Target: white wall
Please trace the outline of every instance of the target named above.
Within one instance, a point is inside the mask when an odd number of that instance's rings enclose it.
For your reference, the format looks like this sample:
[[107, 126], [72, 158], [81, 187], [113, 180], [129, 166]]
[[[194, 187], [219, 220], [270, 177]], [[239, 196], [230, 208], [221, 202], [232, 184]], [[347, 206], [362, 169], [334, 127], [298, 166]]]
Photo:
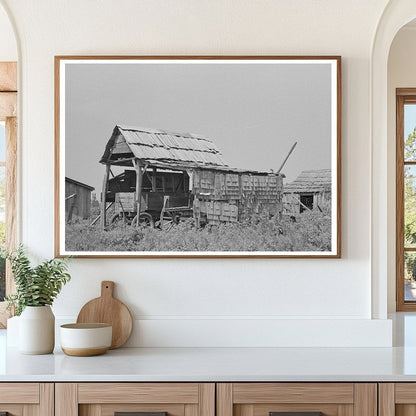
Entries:
[[371, 231], [370, 60], [371, 48], [376, 26], [388, 0], [318, 0], [276, 1], [226, 0], [152, 0], [92, 0], [87, 2], [80, 0], [0, 0], [10, 8], [21, 40], [21, 158], [22, 241], [36, 256], [53, 257], [54, 201], [54, 126], [53, 56], [69, 54], [144, 54], [212, 54], [341, 55], [343, 59], [342, 168], [342, 259], [312, 260], [280, 259], [215, 260], [179, 259], [154, 260], [136, 259], [73, 259], [71, 269], [73, 278], [55, 304], [55, 312], [60, 318], [72, 320], [86, 300], [99, 295], [99, 281], [109, 279], [117, 282], [117, 296], [127, 304], [137, 319], [135, 336], [129, 345], [387, 345], [391, 343], [390, 324], [386, 319], [386, 299], [379, 299], [378, 320], [372, 320], [371, 269]]
[[18, 57], [17, 46], [16, 41], [11, 22], [4, 8], [0, 6], [0, 61], [17, 61]]
[[388, 306], [389, 312], [394, 312], [396, 307], [395, 298], [396, 293], [395, 280], [396, 267], [395, 254], [396, 247], [395, 242], [395, 198], [396, 186], [395, 182], [396, 152], [396, 97], [395, 92], [397, 88], [412, 87], [416, 87], [416, 26], [411, 26], [407, 27], [403, 27], [396, 35], [391, 46], [388, 63], [388, 162], [387, 166], [388, 188], [388, 211], [389, 215], [388, 226], [389, 243], [388, 248], [389, 252], [388, 275]]

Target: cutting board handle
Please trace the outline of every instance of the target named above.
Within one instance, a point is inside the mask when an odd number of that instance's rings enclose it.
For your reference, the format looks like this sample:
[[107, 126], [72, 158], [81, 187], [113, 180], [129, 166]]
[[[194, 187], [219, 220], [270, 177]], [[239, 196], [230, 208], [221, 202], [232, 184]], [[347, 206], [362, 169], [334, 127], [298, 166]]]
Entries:
[[115, 286], [114, 282], [110, 281], [102, 281], [101, 284], [101, 297], [113, 297], [114, 286]]

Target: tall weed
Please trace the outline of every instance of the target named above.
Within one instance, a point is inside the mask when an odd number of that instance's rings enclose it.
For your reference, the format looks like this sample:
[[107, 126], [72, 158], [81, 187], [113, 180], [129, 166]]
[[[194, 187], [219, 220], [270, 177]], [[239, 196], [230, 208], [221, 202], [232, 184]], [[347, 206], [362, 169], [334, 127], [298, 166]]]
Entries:
[[211, 251], [245, 251], [249, 252], [260, 251], [268, 252], [273, 251], [331, 251], [331, 221], [329, 217], [319, 212], [305, 212], [295, 219], [286, 217], [282, 219], [265, 215], [256, 215], [242, 222], [232, 223], [224, 223], [217, 225], [208, 225], [203, 228], [197, 228], [193, 220], [188, 219], [179, 223], [168, 230], [163, 230], [146, 227], [135, 228], [130, 226], [121, 226], [105, 231], [100, 229], [98, 225], [92, 226], [82, 222], [66, 225], [66, 251], [138, 251], [180, 251], [196, 252]]

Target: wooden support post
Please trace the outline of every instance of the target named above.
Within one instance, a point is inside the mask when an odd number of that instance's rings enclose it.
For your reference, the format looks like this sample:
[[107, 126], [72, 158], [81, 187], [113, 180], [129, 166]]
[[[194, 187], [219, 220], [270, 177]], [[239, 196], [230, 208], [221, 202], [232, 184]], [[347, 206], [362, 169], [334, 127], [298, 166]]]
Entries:
[[136, 172], [136, 185], [135, 192], [137, 208], [137, 218], [136, 227], [138, 227], [141, 210], [141, 202], [142, 188], [143, 172], [141, 164], [139, 160], [136, 159], [133, 161]]
[[104, 230], [106, 226], [106, 197], [110, 172], [110, 164], [106, 164], [106, 169], [103, 182], [101, 200], [101, 229]]
[[156, 192], [156, 178], [157, 168], [155, 167], [153, 168], [152, 183], [152, 191], [155, 192]]

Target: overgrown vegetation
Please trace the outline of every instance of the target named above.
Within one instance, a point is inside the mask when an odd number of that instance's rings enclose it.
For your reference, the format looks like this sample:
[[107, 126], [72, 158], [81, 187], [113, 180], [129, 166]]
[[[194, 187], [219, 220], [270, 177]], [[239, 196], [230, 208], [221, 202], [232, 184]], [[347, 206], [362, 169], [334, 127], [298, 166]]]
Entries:
[[294, 219], [287, 217], [281, 220], [276, 217], [270, 218], [264, 215], [257, 215], [240, 223], [224, 223], [216, 226], [196, 227], [193, 219], [188, 219], [179, 223], [168, 230], [163, 230], [146, 227], [135, 228], [130, 226], [122, 226], [106, 231], [100, 230], [98, 226], [90, 226], [85, 222], [69, 224], [66, 228], [66, 249], [70, 251], [195, 251], [301, 251], [331, 251], [331, 220], [329, 216], [315, 212], [306, 212]]

